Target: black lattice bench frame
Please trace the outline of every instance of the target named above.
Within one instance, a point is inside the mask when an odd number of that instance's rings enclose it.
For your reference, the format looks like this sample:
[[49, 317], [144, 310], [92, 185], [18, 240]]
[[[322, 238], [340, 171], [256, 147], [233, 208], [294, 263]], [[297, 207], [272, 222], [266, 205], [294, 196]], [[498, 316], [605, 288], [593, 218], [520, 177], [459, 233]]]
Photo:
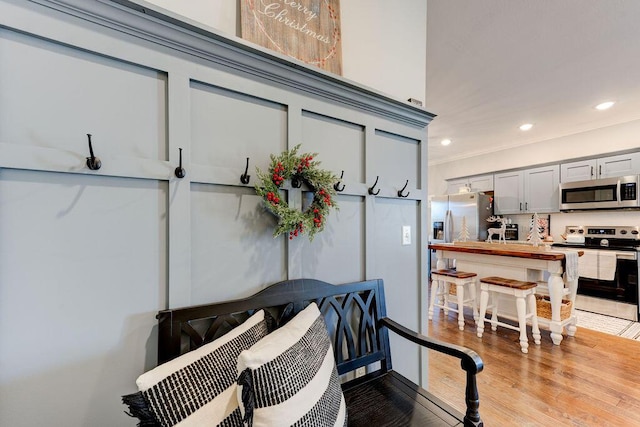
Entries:
[[[158, 360], [163, 363], [215, 339], [242, 323], [257, 310], [264, 309], [271, 315], [271, 329], [279, 327], [312, 302], [316, 302], [325, 319], [333, 344], [338, 373], [346, 378], [353, 377], [357, 369], [367, 367], [369, 373], [342, 383], [351, 426], [449, 425], [481, 426], [476, 376], [483, 368], [483, 363], [478, 354], [469, 349], [429, 338], [408, 329], [387, 317], [383, 281], [379, 279], [340, 285], [335, 285], [312, 279], [296, 279], [277, 283], [245, 299], [161, 311], [158, 315], [159, 327]], [[465, 391], [466, 411], [464, 415], [392, 369], [388, 330], [426, 348], [461, 359], [461, 367], [466, 373], [466, 387]]]

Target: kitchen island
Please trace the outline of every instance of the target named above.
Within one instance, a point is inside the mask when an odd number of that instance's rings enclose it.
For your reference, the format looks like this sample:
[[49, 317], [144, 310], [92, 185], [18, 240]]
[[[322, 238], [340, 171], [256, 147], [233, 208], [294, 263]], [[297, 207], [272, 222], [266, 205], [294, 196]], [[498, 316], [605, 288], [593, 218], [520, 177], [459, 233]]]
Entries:
[[[430, 244], [428, 248], [436, 251], [437, 269], [446, 268], [445, 259], [455, 259], [457, 270], [477, 273], [479, 278], [487, 276], [501, 276], [507, 278], [526, 281], [533, 281], [538, 283], [537, 293], [549, 295], [551, 307], [551, 319], [543, 317], [538, 317], [539, 325], [546, 327], [551, 331], [550, 336], [555, 345], [560, 345], [563, 338], [562, 332], [566, 328], [567, 335], [575, 336], [577, 319], [575, 312], [575, 301], [578, 283], [577, 271], [572, 281], [568, 279], [564, 274], [565, 270], [566, 251], [552, 250], [546, 246], [535, 247], [528, 244], [502, 244], [479, 242], [456, 242], [453, 243]], [[562, 299], [571, 301], [571, 311], [567, 318], [561, 319]], [[516, 317], [514, 313], [504, 312], [509, 317]], [[579, 257], [583, 253], [578, 251]], [[506, 303], [499, 306], [505, 307]]]

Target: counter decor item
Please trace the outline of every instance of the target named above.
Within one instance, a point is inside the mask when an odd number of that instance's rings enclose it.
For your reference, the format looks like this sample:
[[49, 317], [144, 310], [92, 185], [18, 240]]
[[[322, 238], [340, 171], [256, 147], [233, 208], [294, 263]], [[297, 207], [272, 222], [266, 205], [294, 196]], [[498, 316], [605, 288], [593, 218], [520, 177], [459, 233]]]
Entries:
[[461, 230], [458, 236], [458, 240], [461, 241], [465, 242], [470, 239], [470, 235], [465, 216], [463, 216], [462, 219], [461, 226]]
[[486, 221], [491, 223], [498, 222], [500, 223], [500, 228], [489, 228], [487, 232], [488, 235], [487, 242], [493, 243], [492, 237], [494, 234], [498, 235], [498, 243], [502, 242], [502, 243], [506, 244], [506, 237], [505, 239], [506, 231], [507, 219], [503, 217], [495, 216], [490, 216]]
[[543, 233], [540, 224], [540, 220], [537, 213], [533, 213], [530, 224], [530, 230], [527, 237], [527, 241], [537, 247], [541, 243], [543, 242]]
[[[323, 230], [326, 222], [326, 218], [332, 208], [337, 209], [337, 204], [334, 198], [336, 191], [333, 185], [339, 180], [332, 172], [318, 168], [320, 162], [314, 159], [318, 153], [310, 153], [298, 154], [300, 143], [293, 148], [276, 156], [272, 154], [268, 173], [256, 168], [258, 180], [255, 186], [256, 193], [263, 198], [265, 207], [278, 218], [278, 224], [274, 232], [274, 237], [287, 233], [290, 240], [305, 232], [311, 242], [316, 234]], [[280, 189], [287, 180], [291, 180], [291, 187], [300, 188], [304, 182], [313, 193], [313, 200], [310, 206], [304, 211], [291, 208], [285, 200], [281, 199]]]

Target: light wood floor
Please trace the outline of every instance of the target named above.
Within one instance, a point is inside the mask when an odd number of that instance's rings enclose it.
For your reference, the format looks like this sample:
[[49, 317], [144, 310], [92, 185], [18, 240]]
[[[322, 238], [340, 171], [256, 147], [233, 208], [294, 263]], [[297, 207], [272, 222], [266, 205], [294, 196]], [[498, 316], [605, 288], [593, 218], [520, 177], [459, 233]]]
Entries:
[[[640, 342], [581, 328], [577, 332], [575, 337], [565, 337], [560, 346], [552, 345], [548, 330], [542, 329], [542, 343], [538, 347], [530, 340], [529, 354], [521, 353], [518, 342], [518, 332], [499, 327], [494, 333], [488, 324], [482, 338], [477, 338], [472, 316], [467, 312], [465, 330], [459, 331], [455, 313], [450, 312], [446, 318], [443, 311], [436, 309], [433, 321], [429, 322], [429, 336], [473, 349], [483, 358], [484, 370], [477, 376], [480, 399], [480, 413], [486, 427], [501, 426], [640, 426]], [[465, 376], [457, 360], [431, 351], [429, 357], [429, 390], [464, 413], [464, 392]]]

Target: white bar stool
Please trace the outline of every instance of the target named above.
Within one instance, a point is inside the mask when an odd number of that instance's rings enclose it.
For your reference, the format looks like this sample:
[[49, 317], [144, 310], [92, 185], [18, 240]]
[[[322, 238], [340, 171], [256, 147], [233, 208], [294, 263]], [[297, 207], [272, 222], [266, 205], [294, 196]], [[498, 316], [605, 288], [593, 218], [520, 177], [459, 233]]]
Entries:
[[[490, 321], [492, 330], [495, 331], [498, 325], [521, 332], [519, 339], [522, 353], [528, 353], [528, 340], [526, 330], [526, 320], [531, 318], [532, 332], [535, 344], [540, 344], [541, 340], [541, 336], [538, 325], [535, 292], [537, 286], [537, 282], [529, 282], [503, 278], [495, 276], [480, 278], [480, 307], [479, 320], [477, 323], [477, 336], [481, 338], [484, 331], [485, 316], [490, 294], [493, 303], [492, 310], [492, 315]], [[518, 320], [518, 328], [503, 322], [498, 321], [498, 304], [499, 294], [505, 294], [515, 297]], [[529, 307], [529, 311], [527, 314], [527, 302]]]
[[[476, 300], [476, 290], [475, 285], [477, 274], [475, 273], [446, 269], [432, 271], [431, 277], [432, 281], [431, 288], [431, 294], [428, 315], [429, 319], [433, 320], [434, 307], [439, 307], [444, 309], [445, 314], [450, 310], [458, 313], [458, 325], [460, 330], [464, 330], [464, 318], [463, 311], [464, 305], [472, 305], [474, 319], [477, 323], [478, 316], [478, 312]], [[455, 285], [457, 299], [453, 302], [449, 300], [450, 294], [449, 292], [451, 284]], [[443, 304], [436, 303], [436, 297], [444, 297]], [[448, 305], [451, 302], [457, 303], [457, 308], [452, 308]], [[468, 298], [465, 300], [465, 286], [468, 291]]]

